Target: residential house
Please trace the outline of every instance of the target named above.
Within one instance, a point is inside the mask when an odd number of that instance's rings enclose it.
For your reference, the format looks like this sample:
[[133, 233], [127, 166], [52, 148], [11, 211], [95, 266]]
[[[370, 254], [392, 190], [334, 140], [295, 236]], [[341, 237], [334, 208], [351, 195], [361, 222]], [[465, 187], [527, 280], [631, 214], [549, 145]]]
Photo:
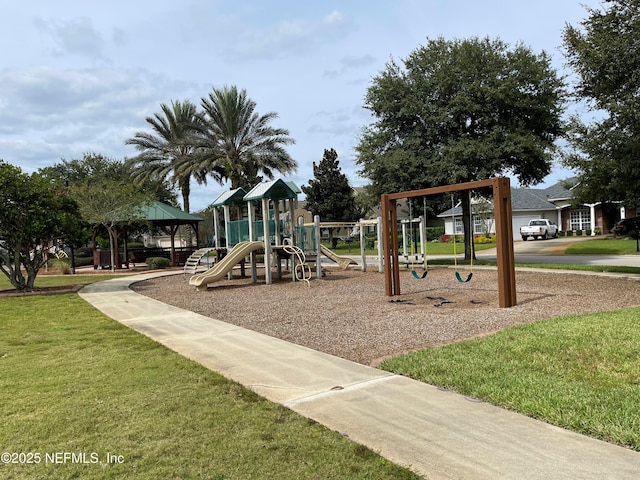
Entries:
[[[520, 226], [526, 224], [532, 219], [547, 219], [557, 224], [560, 230], [584, 231], [594, 236], [597, 232], [608, 233], [617, 219], [624, 215], [620, 205], [612, 203], [607, 204], [597, 203], [593, 204], [573, 205], [572, 180], [568, 179], [544, 189], [516, 188], [511, 187], [512, 218], [513, 236], [517, 238]], [[472, 201], [474, 234], [495, 233], [491, 202], [476, 199]], [[445, 234], [463, 233], [462, 216], [462, 210], [459, 204], [437, 216], [445, 220]]]

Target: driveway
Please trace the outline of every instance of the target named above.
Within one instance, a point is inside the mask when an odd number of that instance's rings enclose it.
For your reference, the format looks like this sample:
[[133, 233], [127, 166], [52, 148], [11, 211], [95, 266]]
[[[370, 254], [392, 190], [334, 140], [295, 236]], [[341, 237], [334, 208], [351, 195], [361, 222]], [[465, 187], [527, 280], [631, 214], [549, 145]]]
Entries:
[[518, 240], [514, 240], [514, 253], [524, 255], [562, 255], [568, 247], [576, 243], [594, 238], [592, 237], [584, 237], [563, 237], [554, 239], [542, 240], [530, 240], [526, 241]]
[[[564, 237], [562, 238], [543, 240], [514, 241], [514, 255], [516, 263], [536, 263], [592, 265], [629, 266], [640, 267], [640, 255], [564, 255], [564, 253], [569, 246], [578, 242], [593, 239], [594, 237]], [[496, 252], [494, 248], [490, 250], [478, 251], [476, 254], [478, 259], [492, 261], [496, 261]]]

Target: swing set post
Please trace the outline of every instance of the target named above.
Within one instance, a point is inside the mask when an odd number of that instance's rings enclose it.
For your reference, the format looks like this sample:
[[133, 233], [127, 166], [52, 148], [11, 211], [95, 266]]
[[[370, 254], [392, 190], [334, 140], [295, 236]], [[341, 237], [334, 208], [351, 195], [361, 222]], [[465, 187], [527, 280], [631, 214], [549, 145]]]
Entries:
[[397, 216], [396, 199], [391, 199], [388, 194], [383, 194], [381, 198], [382, 208], [382, 240], [384, 256], [384, 261], [385, 287], [387, 296], [394, 296], [400, 294], [399, 276], [399, 254], [397, 228]]
[[499, 304], [500, 308], [507, 308], [516, 305], [515, 263], [513, 245], [512, 216], [511, 193], [509, 179], [500, 177], [495, 179], [493, 187], [494, 211], [496, 234], [497, 260], [498, 266], [498, 282]]
[[507, 177], [496, 177], [491, 179], [403, 192], [382, 195], [381, 199], [382, 209], [382, 221], [385, 274], [385, 290], [387, 296], [400, 295], [398, 234], [397, 236], [397, 219], [396, 200], [404, 198], [409, 198], [476, 189], [486, 187], [493, 187], [494, 212], [496, 231], [499, 307], [504, 308], [509, 308], [516, 305], [515, 265], [513, 247], [512, 216], [510, 183]]

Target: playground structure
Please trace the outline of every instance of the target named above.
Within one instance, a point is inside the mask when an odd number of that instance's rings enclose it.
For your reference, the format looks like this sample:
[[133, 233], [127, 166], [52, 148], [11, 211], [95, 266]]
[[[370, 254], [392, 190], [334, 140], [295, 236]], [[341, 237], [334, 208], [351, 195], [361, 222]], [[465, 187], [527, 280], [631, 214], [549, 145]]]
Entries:
[[382, 195], [382, 230], [385, 271], [385, 290], [387, 296], [400, 295], [399, 250], [397, 231], [398, 222], [396, 204], [398, 199], [419, 197], [491, 187], [493, 191], [494, 212], [496, 231], [496, 241], [498, 272], [498, 299], [500, 308], [508, 308], [516, 305], [515, 266], [513, 247], [513, 243], [510, 182], [508, 178], [502, 177], [485, 180]]
[[[311, 274], [309, 263], [315, 263], [317, 278], [322, 276], [321, 256], [323, 255], [345, 269], [357, 262], [348, 257], [338, 255], [320, 243], [319, 219], [316, 219], [316, 225], [310, 228], [306, 225], [292, 226], [298, 195], [302, 191], [292, 182], [287, 182], [280, 179], [259, 184], [247, 192], [240, 188], [223, 193], [210, 205], [213, 209], [214, 239], [213, 248], [219, 253], [226, 252], [226, 256], [219, 255], [215, 265], [203, 273], [193, 275], [188, 282], [201, 290], [206, 290], [208, 285], [225, 277], [231, 278], [234, 267], [241, 263], [243, 273], [246, 257], [250, 257], [252, 283], [257, 283], [257, 255], [262, 252], [264, 260], [265, 284], [272, 284], [272, 266], [277, 267], [277, 276], [281, 278], [283, 261], [287, 262], [292, 273], [292, 281], [305, 281], [308, 285]], [[224, 227], [220, 225], [219, 209], [223, 209]], [[224, 241], [221, 234], [224, 230]]]
[[193, 275], [189, 280], [189, 284], [198, 287], [205, 287], [210, 283], [217, 281], [223, 278], [239, 263], [248, 255], [255, 251], [264, 250], [264, 243], [260, 241], [255, 241], [251, 242], [247, 241], [238, 244], [221, 260], [216, 262], [214, 266], [203, 273]]
[[[338, 264], [341, 268], [345, 269], [352, 265], [359, 265], [356, 261], [347, 256], [340, 256], [328, 248], [321, 244], [321, 233], [322, 229], [339, 228], [351, 229], [350, 238], [354, 233], [359, 235], [360, 245], [361, 269], [364, 273], [367, 268], [366, 241], [366, 228], [375, 228], [377, 236], [378, 254], [378, 268], [379, 272], [383, 272], [383, 266], [382, 251], [379, 246], [382, 245], [381, 226], [381, 218], [366, 220], [362, 219], [356, 222], [321, 222], [319, 216], [315, 216], [313, 223], [300, 224], [296, 229], [298, 241], [298, 245], [306, 252], [314, 252], [318, 256], [323, 255], [332, 261]], [[320, 263], [320, 273], [322, 268]]]

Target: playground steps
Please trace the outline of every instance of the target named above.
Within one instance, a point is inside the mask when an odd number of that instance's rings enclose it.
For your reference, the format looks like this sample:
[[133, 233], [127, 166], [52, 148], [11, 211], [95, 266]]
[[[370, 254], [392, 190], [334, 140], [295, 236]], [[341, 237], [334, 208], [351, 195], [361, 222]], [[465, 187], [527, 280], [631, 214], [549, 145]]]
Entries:
[[201, 259], [209, 252], [215, 250], [215, 248], [209, 247], [199, 249], [192, 253], [185, 263], [184, 268], [184, 274], [194, 275], [197, 269], [200, 264]]

